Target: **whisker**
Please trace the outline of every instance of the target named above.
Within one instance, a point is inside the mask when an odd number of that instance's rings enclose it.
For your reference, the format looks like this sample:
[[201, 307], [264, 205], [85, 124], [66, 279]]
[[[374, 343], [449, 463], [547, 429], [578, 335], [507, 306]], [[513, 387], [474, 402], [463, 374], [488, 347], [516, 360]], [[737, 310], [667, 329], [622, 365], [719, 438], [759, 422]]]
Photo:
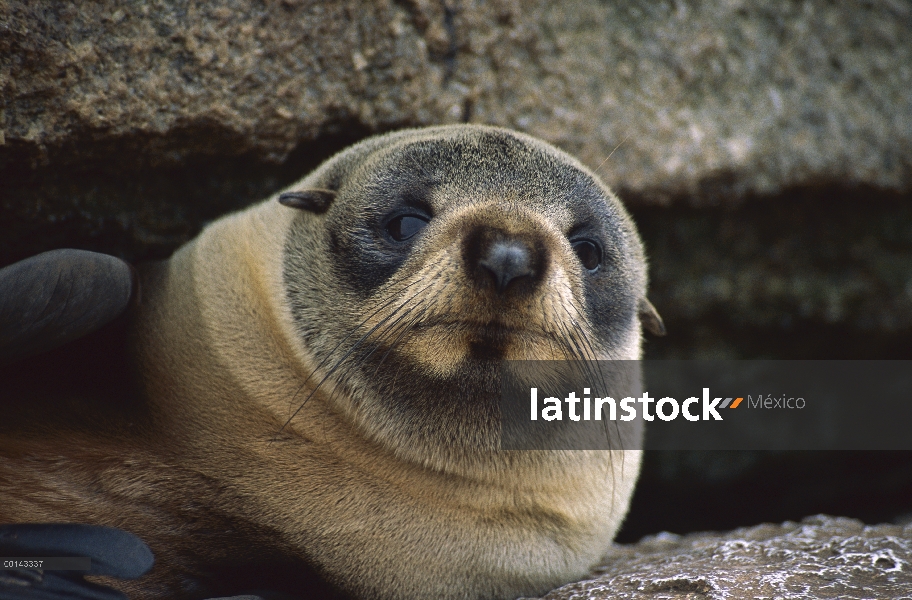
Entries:
[[[559, 350], [565, 360], [571, 360], [568, 357], [568, 350], [564, 341], [564, 335], [559, 332], [555, 332], [546, 328], [547, 338], [552, 350]], [[542, 323], [549, 323], [548, 315], [548, 311], [545, 305], [548, 296], [543, 296], [540, 300], [540, 305], [542, 312]]]
[[624, 144], [631, 135], [629, 132], [622, 141], [615, 146], [615, 147], [603, 161], [599, 165], [593, 173], [597, 175], [599, 171], [602, 167], [611, 157], [620, 146]]
[[[356, 370], [363, 366], [374, 352], [382, 346], [384, 341], [401, 325], [403, 320], [407, 317], [419, 306], [428, 300], [426, 296], [413, 306], [410, 306], [391, 323], [387, 323], [385, 329], [375, 338], [374, 342], [368, 351], [359, 356], [357, 362], [353, 365], [352, 370]], [[392, 346], [384, 355], [384, 359], [392, 348]], [[417, 318], [426, 313], [426, 308]], [[375, 374], [379, 371], [379, 364]], [[347, 381], [347, 377], [340, 381]], [[334, 397], [335, 396], [330, 396], [330, 400]], [[409, 321], [405, 321], [407, 326]], [[410, 299], [414, 300], [414, 296]], [[337, 393], [334, 390], [333, 394]]]
[[367, 332], [342, 356], [311, 392], [283, 425], [279, 432], [285, 429], [316, 392], [340, 367], [349, 356], [356, 351], [365, 340], [375, 331], [382, 326], [391, 318], [397, 314], [401, 308], [407, 304], [416, 297], [434, 285], [434, 281], [423, 288], [411, 297], [406, 300], [389, 315], [385, 317]]
[[[369, 350], [361, 355], [351, 369], [355, 372], [364, 365], [373, 353], [383, 345], [385, 341], [399, 329], [403, 329], [384, 354], [377, 366], [375, 374], [379, 373], [380, 368], [388, 355], [405, 334], [412, 330], [428, 310], [427, 306], [414, 318], [407, 320], [421, 305], [427, 303], [430, 299], [429, 295], [422, 298], [416, 303], [402, 310], [404, 306], [426, 291], [427, 287], [414, 295], [384, 319], [384, 329], [380, 331], [378, 335], [374, 336], [374, 341]], [[428, 275], [432, 280], [441, 271], [442, 267], [432, 272]], [[345, 383], [350, 379], [344, 375], [339, 383]], [[330, 397], [330, 401], [335, 396], [336, 390], [335, 389]], [[392, 322], [388, 320], [400, 312]]]
[[[588, 336], [579, 321], [584, 321], [586, 320], [581, 311], [575, 302], [569, 303], [579, 318], [578, 322], [570, 313], [566, 306], [562, 302], [561, 306], [575, 328], [584, 342], [588, 351], [587, 356], [587, 360], [595, 363], [599, 371], [597, 380], [604, 380], [604, 374], [601, 369], [601, 364], [599, 360], [599, 355], [593, 346]], [[565, 283], [565, 287], [572, 293], [572, 291]]]
[[[564, 303], [559, 303], [573, 324], [579, 328], [585, 342], [590, 352], [589, 355], [593, 361], [598, 359], [598, 354], [586, 335], [578, 321], [571, 314]], [[584, 321], [586, 320], [582, 312], [579, 308], [575, 300], [572, 289], [568, 284], [564, 283], [564, 286], [570, 293], [571, 298], [570, 305], [574, 310], [580, 321]]]
[[[347, 340], [366, 323], [375, 316], [382, 310], [394, 302], [399, 296], [397, 295], [404, 292], [417, 283], [422, 279], [416, 279], [400, 290], [396, 291], [387, 302], [384, 303], [351, 330], [326, 356], [311, 372], [300, 385], [289, 402], [289, 412], [294, 404], [294, 400], [318, 370], [327, 364], [333, 355], [342, 345]], [[291, 415], [282, 428], [283, 429], [297, 413], [297, 411]], [[400, 282], [392, 282], [392, 286], [396, 285]]]
[[[410, 315], [413, 311], [430, 300], [430, 296], [426, 296], [413, 306], [409, 307], [391, 323], [387, 323], [385, 330], [375, 337], [375, 343], [372, 349], [359, 360], [358, 366], [362, 365], [373, 352], [380, 347], [390, 334], [394, 332], [404, 319]], [[430, 273], [429, 277], [433, 279], [442, 269], [442, 267], [435, 272]], [[420, 319], [427, 312], [427, 308], [416, 318]], [[418, 295], [411, 297], [410, 301], [414, 299]], [[423, 292], [429, 288], [424, 288]], [[447, 312], [445, 307], [443, 312]]]
[[[387, 357], [397, 344], [401, 341], [404, 336], [415, 328], [420, 320], [428, 311], [428, 307], [425, 307], [416, 317], [409, 322], [405, 322], [405, 327], [402, 328], [402, 332], [394, 339], [387, 350], [381, 358], [375, 371], [375, 375], [379, 373], [380, 368]], [[411, 310], [417, 309], [424, 300], [421, 301], [414, 307]]]
[[[327, 374], [307, 397], [298, 409], [299, 412], [306, 403], [328, 378], [332, 376], [344, 363], [353, 352], [357, 349], [373, 334], [380, 329], [379, 340], [370, 351], [360, 357], [352, 370], [357, 369], [366, 362], [367, 358], [374, 352], [393, 325], [401, 320], [404, 315], [408, 314], [414, 307], [410, 307], [403, 313], [401, 313], [406, 306], [434, 285], [435, 279], [443, 268], [442, 264], [435, 270], [428, 273], [424, 279], [429, 278], [433, 281], [418, 291], [395, 308], [392, 312], [382, 319], [370, 330], [362, 336], [342, 358], [338, 360], [334, 367]], [[351, 381], [347, 370], [341, 374], [341, 376], [336, 378], [337, 386], [330, 395], [329, 400], [330, 402], [340, 390], [338, 389], [347, 386]], [[419, 305], [427, 300], [427, 296], [419, 302]], [[385, 303], [384, 306], [388, 306], [394, 299]], [[392, 325], [388, 322], [395, 317]], [[287, 426], [291, 419], [284, 425]], [[402, 289], [406, 289], [414, 283]], [[362, 324], [367, 321], [362, 321], [361, 326]]]
[[[571, 314], [564, 303], [560, 303], [561, 307], [567, 315], [574, 328], [579, 334], [590, 352], [586, 357], [584, 362], [586, 374], [593, 381], [607, 381], [606, 377], [596, 353], [590, 342], [588, 337], [580, 324]], [[611, 450], [612, 437], [608, 429], [608, 423], [604, 419], [603, 424], [606, 440]], [[620, 427], [617, 422], [614, 422], [614, 428], [619, 441], [621, 438]], [[575, 303], [570, 304], [581, 318], [582, 315]], [[595, 366], [595, 370], [592, 369], [592, 362]], [[572, 337], [576, 340], [576, 335]]]

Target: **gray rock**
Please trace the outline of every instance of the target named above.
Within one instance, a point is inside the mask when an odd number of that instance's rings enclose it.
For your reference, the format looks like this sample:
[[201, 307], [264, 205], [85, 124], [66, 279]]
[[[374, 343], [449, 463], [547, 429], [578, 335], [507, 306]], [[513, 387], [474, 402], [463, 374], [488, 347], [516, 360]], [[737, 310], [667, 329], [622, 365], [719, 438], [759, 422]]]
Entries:
[[263, 197], [299, 177], [335, 150], [369, 133], [407, 126], [467, 120], [514, 127], [553, 141], [598, 170], [634, 210], [653, 259], [653, 297], [673, 336], [646, 349], [654, 356], [896, 357], [912, 351], [903, 340], [912, 329], [912, 34], [912, 4], [895, 0], [863, 3], [710, 1], [653, 3], [570, 0], [566, 2], [336, 2], [220, 0], [210, 3], [12, 0], [0, 7], [0, 266], [62, 245], [107, 252], [132, 260], [165, 256], [215, 217]]
[[29, 159], [34, 164], [81, 163], [115, 158], [122, 166], [181, 162], [189, 156], [240, 156], [279, 162], [301, 144], [317, 144], [321, 136], [342, 129], [376, 131], [401, 126], [470, 120], [519, 128], [556, 143], [603, 172], [610, 183], [642, 202], [684, 197], [693, 202], [729, 202], [751, 195], [771, 195], [793, 186], [822, 181], [908, 191], [912, 175], [912, 6], [896, 0], [858, 4], [775, 1], [761, 4], [726, 0], [650, 3], [584, 0], [524, 2], [336, 2], [220, 0], [199, 5], [189, 2], [92, 3], [12, 0], [0, 8], [0, 53], [3, 57], [0, 164]]
[[821, 516], [806, 518], [800, 523], [766, 524], [725, 533], [703, 533], [680, 536], [665, 534], [646, 538], [634, 545], [613, 547], [602, 565], [593, 574], [593, 578], [562, 587], [547, 594], [540, 600], [574, 600], [608, 598], [613, 600], [680, 599], [732, 600], [764, 598], [783, 600], [833, 599], [912, 598], [912, 526], [885, 525], [867, 526], [856, 520]]
[[633, 209], [650, 254], [651, 296], [669, 328], [669, 338], [648, 342], [657, 356], [683, 358], [729, 358], [860, 359], [912, 357], [912, 345], [902, 342], [912, 331], [912, 197], [887, 197], [871, 192], [835, 190], [791, 192], [769, 201], [747, 203], [739, 207], [695, 210], [678, 207]]

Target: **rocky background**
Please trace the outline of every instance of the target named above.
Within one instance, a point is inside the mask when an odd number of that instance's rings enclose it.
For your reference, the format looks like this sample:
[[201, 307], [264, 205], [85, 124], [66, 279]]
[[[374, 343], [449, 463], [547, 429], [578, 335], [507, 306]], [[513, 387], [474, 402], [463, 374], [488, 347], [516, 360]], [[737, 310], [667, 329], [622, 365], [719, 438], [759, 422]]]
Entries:
[[[317, 2], [308, 0], [120, 1], [8, 0], [0, 3], [0, 266], [50, 248], [73, 247], [107, 252], [134, 261], [165, 257], [209, 221], [294, 181], [333, 152], [367, 135], [403, 127], [456, 122], [478, 122], [512, 127], [544, 138], [581, 158], [617, 190], [638, 223], [651, 258], [651, 297], [669, 328], [669, 336], [648, 341], [647, 358], [911, 359], [912, 355], [912, 4], [906, 0], [744, 2], [733, 0], [655, 2], [410, 0]], [[660, 453], [650, 452], [622, 542], [665, 529], [679, 533], [801, 518], [822, 511], [878, 522], [903, 522], [912, 511], [912, 453]]]
[[683, 537], [668, 533], [647, 537], [635, 546], [616, 546], [588, 579], [552, 591], [539, 600], [581, 600], [590, 599], [633, 600], [714, 600], [774, 598], [778, 600], [834, 599], [845, 600], [888, 598], [896, 600], [912, 598], [912, 526], [881, 525], [867, 527], [855, 520], [818, 516], [805, 519], [800, 523], [767, 524], [733, 531], [725, 534], [707, 533], [691, 534]]

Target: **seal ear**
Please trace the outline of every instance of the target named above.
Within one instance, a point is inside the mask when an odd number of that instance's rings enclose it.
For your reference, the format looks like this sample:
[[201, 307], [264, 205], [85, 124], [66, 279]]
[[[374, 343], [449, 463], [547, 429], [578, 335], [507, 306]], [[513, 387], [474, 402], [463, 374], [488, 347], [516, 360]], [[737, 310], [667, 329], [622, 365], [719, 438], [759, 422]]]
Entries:
[[328, 189], [311, 189], [307, 190], [286, 192], [279, 195], [278, 200], [281, 204], [288, 207], [307, 211], [318, 214], [325, 213], [336, 196], [336, 192]]
[[665, 336], [666, 330], [663, 322], [655, 307], [644, 297], [639, 300], [638, 312], [641, 323], [645, 330], [651, 334], [657, 336]]

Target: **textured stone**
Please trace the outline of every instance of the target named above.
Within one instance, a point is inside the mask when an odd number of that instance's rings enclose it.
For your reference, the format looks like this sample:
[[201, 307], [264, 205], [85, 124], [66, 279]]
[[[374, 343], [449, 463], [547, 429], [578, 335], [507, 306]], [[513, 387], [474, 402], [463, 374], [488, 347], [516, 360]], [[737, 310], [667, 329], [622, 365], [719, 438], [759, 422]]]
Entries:
[[[687, 209], [683, 207], [634, 208], [634, 215], [650, 253], [650, 294], [669, 327], [670, 338], [648, 341], [647, 350], [657, 357], [696, 358], [753, 358], [836, 359], [911, 358], [912, 346], [907, 332], [912, 332], [912, 199], [832, 191], [792, 193], [768, 202], [752, 202], [736, 208]], [[894, 342], [885, 341], [889, 335], [897, 336]]]
[[652, 257], [652, 299], [669, 324], [670, 337], [646, 346], [651, 356], [870, 358], [912, 356], [912, 41], [912, 4], [895, 0], [872, 2], [664, 2], [403, 0], [399, 1], [216, 0], [212, 2], [8, 0], [0, 9], [0, 265], [52, 248], [67, 246], [112, 253], [130, 260], [164, 257], [215, 217], [261, 198], [301, 176], [329, 154], [367, 134], [407, 126], [468, 120], [515, 127], [554, 142], [599, 171], [634, 211]]
[[339, 2], [218, 0], [214, 2], [70, 2], [13, 0], [1, 10], [3, 161], [82, 162], [91, 157], [141, 164], [175, 162], [192, 155], [243, 155], [274, 161], [336, 129], [356, 127], [373, 132], [398, 126], [470, 120], [514, 127], [548, 139], [602, 170], [610, 182], [640, 198], [727, 201], [750, 194], [774, 194], [787, 187], [822, 181], [907, 190], [912, 179], [912, 7], [903, 2], [840, 3], [775, 1], [760, 4], [727, 0], [658, 3], [575, 1], [559, 2]]
[[782, 600], [832, 599], [912, 599], [912, 526], [885, 525], [867, 526], [856, 520], [818, 516], [808, 518], [799, 523], [767, 524], [720, 534], [702, 533], [683, 536], [662, 534], [644, 539], [637, 544], [613, 547], [602, 566], [594, 571], [593, 578], [562, 587], [547, 594], [541, 600], [611, 599], [616, 600], [751, 600], [762, 598]]

